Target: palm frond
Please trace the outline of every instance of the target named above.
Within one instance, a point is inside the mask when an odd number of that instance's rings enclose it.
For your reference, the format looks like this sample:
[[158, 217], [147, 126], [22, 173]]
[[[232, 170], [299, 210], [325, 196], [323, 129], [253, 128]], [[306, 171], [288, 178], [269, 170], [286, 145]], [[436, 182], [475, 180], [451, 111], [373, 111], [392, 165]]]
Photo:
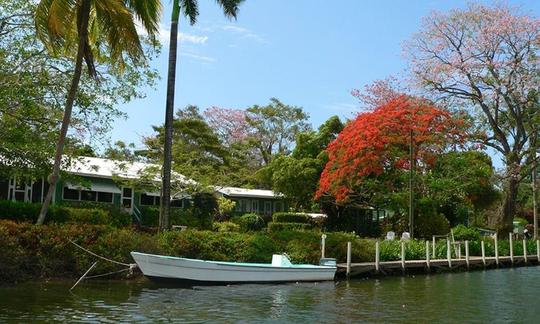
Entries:
[[198, 1], [196, 0], [181, 0], [181, 2], [180, 6], [183, 11], [185, 17], [186, 16], [189, 20], [191, 25], [194, 25], [196, 22], [199, 14], [198, 7]]
[[159, 22], [161, 17], [162, 9], [161, 0], [125, 0], [126, 5], [130, 10], [142, 24], [149, 36], [154, 37], [159, 31]]
[[216, 0], [216, 1], [222, 8], [224, 13], [228, 18], [232, 18], [236, 19], [239, 9], [239, 5], [246, 0]]

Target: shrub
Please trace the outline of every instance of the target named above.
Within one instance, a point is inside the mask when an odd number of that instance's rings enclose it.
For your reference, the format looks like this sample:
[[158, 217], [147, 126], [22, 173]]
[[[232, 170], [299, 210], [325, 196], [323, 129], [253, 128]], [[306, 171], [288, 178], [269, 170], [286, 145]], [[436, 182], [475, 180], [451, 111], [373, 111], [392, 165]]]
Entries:
[[240, 230], [240, 225], [237, 224], [232, 222], [216, 222], [214, 223], [213, 224], [213, 230], [217, 232], [239, 232]]
[[421, 214], [416, 218], [415, 223], [415, 236], [423, 238], [429, 238], [433, 235], [444, 235], [448, 233], [450, 229], [449, 222], [444, 215], [440, 214]]
[[480, 233], [476, 230], [477, 229], [467, 227], [461, 224], [453, 228], [454, 239], [458, 241], [480, 241], [481, 237]]
[[240, 227], [244, 232], [253, 231], [258, 231], [264, 228], [265, 224], [264, 220], [258, 215], [253, 213], [248, 213], [250, 214], [245, 214], [241, 216], [238, 220]]
[[273, 222], [280, 223], [301, 223], [305, 224], [309, 222], [309, 216], [305, 214], [301, 213], [278, 212], [273, 214], [272, 218]]
[[268, 229], [270, 232], [287, 231], [301, 231], [310, 229], [310, 224], [296, 223], [274, 222], [270, 222], [272, 223], [268, 223]]

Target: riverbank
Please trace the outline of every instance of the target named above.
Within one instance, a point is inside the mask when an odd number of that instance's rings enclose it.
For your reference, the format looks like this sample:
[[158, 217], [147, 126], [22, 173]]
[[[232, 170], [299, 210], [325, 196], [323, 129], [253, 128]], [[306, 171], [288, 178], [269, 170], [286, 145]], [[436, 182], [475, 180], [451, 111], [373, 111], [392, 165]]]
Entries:
[[[294, 263], [305, 263], [318, 264], [321, 253], [320, 248], [321, 232], [316, 230], [304, 231], [293, 231], [287, 230], [274, 232], [258, 231], [244, 233], [234, 232], [218, 232], [197, 230], [173, 231], [162, 233], [149, 233], [133, 227], [119, 228], [101, 225], [57, 224], [38, 226], [27, 223], [18, 223], [0, 220], [0, 283], [11, 283], [34, 279], [63, 278], [77, 278], [97, 260], [87, 253], [75, 247], [70, 240], [98, 254], [123, 263], [133, 263], [129, 252], [133, 251], [211, 260], [249, 262], [270, 262], [273, 253], [287, 253]], [[336, 259], [340, 264], [347, 261], [347, 242], [351, 242], [351, 263], [373, 262], [375, 258], [375, 239], [360, 238], [352, 233], [333, 232], [327, 233], [325, 255]], [[379, 255], [380, 261], [401, 261], [401, 243], [397, 241], [381, 241]], [[425, 242], [412, 240], [406, 243], [405, 256], [406, 260], [422, 260], [425, 256]], [[91, 274], [100, 274], [121, 270], [120, 266], [100, 260]], [[432, 259], [447, 257], [447, 246], [445, 241], [438, 241]], [[481, 241], [470, 241], [470, 256], [480, 256]], [[494, 242], [487, 237], [484, 242], [486, 256], [494, 256]], [[509, 255], [509, 242], [500, 240], [498, 244], [499, 255]], [[515, 244], [513, 252], [516, 256], [523, 254], [522, 244]], [[527, 249], [532, 252], [536, 248], [535, 241], [528, 241]], [[115, 277], [125, 279], [125, 273]]]

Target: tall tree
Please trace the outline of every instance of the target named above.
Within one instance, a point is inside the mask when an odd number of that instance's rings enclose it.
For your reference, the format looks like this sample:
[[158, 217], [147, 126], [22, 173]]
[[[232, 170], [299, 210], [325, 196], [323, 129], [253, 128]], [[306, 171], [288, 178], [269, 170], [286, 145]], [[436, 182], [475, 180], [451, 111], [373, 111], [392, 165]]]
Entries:
[[95, 61], [106, 60], [122, 68], [127, 57], [134, 62], [140, 61], [144, 56], [143, 49], [134, 21], [139, 20], [149, 35], [153, 36], [159, 29], [158, 25], [161, 12], [161, 4], [159, 0], [130, 0], [122, 1], [88, 0], [69, 1], [53, 0], [42, 0], [38, 5], [35, 15], [35, 23], [37, 35], [49, 51], [58, 55], [66, 55], [75, 59], [75, 66], [69, 91], [66, 98], [60, 133], [56, 147], [53, 169], [48, 181], [50, 185], [38, 218], [37, 224], [43, 224], [52, 198], [59, 175], [65, 141], [70, 123], [73, 108], [83, 68], [83, 61], [85, 61], [89, 76], [97, 77]]
[[289, 154], [292, 149], [292, 144], [299, 133], [309, 130], [310, 126], [307, 122], [308, 114], [300, 107], [286, 105], [276, 98], [271, 98], [269, 104], [265, 106], [255, 105], [247, 109], [247, 122], [253, 129], [250, 137], [253, 144], [259, 152], [263, 165], [268, 165], [271, 161], [273, 155], [278, 154]]
[[[166, 107], [164, 129], [164, 139], [162, 179], [161, 202], [160, 211], [159, 226], [160, 230], [167, 230], [170, 226], [170, 207], [171, 185], [172, 144], [174, 111], [174, 96], [176, 73], [178, 30], [178, 25], [181, 11], [193, 26], [196, 22], [199, 14], [198, 5], [198, 0], [174, 0], [171, 19], [169, 50], [167, 88]], [[222, 8], [225, 16], [236, 19], [239, 9], [239, 5], [245, 0], [215, 0]]]
[[531, 130], [536, 129], [530, 124], [537, 121], [532, 115], [540, 114], [539, 109], [527, 110], [532, 92], [537, 91], [540, 80], [540, 19], [523, 13], [506, 5], [487, 6], [479, 4], [471, 4], [467, 9], [454, 9], [447, 13], [436, 12], [426, 18], [421, 30], [406, 46], [412, 72], [419, 84], [439, 99], [447, 99], [449, 103], [467, 107], [477, 116], [478, 128], [483, 134], [479, 139], [481, 143], [490, 147], [502, 155], [506, 168], [504, 176], [504, 187], [505, 197], [503, 211], [499, 221], [500, 230], [507, 232], [512, 230], [512, 222], [516, 209], [516, 199], [519, 183], [530, 170], [529, 165], [537, 159], [528, 159], [531, 154]]

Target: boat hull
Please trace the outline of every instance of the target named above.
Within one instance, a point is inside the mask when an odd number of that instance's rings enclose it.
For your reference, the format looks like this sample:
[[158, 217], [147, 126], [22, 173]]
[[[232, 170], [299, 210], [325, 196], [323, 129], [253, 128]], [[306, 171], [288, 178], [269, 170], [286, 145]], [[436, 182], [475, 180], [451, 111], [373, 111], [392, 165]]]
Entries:
[[336, 272], [336, 267], [307, 265], [294, 265], [290, 267], [277, 267], [270, 264], [258, 264], [225, 262], [209, 261], [190, 259], [132, 252], [132, 256], [144, 275], [153, 280], [160, 281], [170, 281], [174, 280], [189, 284], [195, 283], [202, 284], [248, 283], [290, 282], [311, 281], [322, 281], [333, 280]]

